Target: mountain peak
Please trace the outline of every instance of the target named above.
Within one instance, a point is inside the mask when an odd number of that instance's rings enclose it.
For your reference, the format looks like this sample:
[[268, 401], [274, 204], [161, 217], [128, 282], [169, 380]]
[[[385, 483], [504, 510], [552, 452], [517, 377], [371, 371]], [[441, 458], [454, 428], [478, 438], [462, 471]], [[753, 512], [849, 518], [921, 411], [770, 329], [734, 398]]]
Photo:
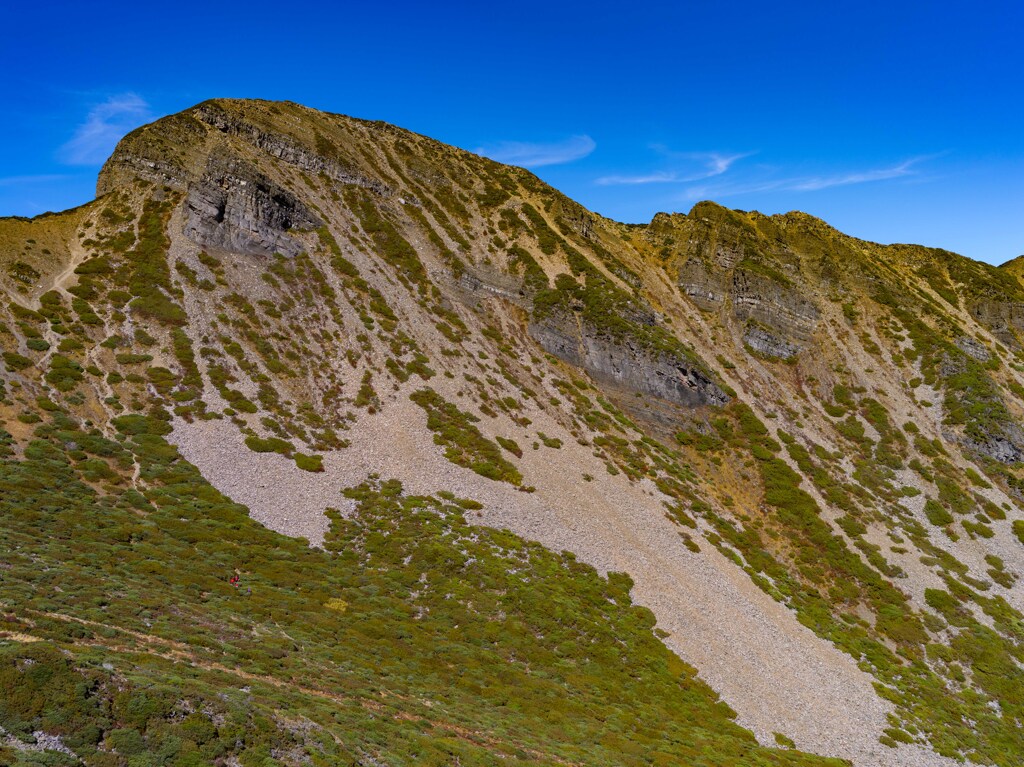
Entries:
[[19, 694], [0, 694], [0, 727], [24, 739], [44, 733], [85, 763], [124, 764], [128, 754], [180, 754], [183, 761], [364, 763], [739, 764], [949, 767], [959, 758], [1011, 767], [1024, 750], [1020, 724], [1024, 461], [1024, 298], [1014, 261], [998, 270], [942, 250], [859, 241], [800, 211], [769, 216], [700, 201], [687, 213], [658, 213], [648, 225], [623, 225], [588, 210], [531, 174], [386, 124], [319, 112], [291, 103], [216, 98], [131, 132], [101, 169], [95, 202], [46, 218], [0, 220], [0, 532], [7, 553], [0, 563], [0, 674]]

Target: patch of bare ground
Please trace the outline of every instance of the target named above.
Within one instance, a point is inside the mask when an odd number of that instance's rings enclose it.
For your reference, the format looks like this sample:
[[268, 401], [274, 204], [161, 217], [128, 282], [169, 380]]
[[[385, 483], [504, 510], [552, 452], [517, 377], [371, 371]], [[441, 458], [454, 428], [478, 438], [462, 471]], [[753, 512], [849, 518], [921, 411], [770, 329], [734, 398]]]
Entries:
[[249, 508], [254, 519], [279, 532], [321, 543], [328, 524], [324, 508], [349, 508], [340, 491], [374, 473], [401, 480], [410, 493], [431, 494], [443, 490], [480, 501], [486, 507], [472, 521], [506, 529], [556, 550], [568, 550], [600, 571], [626, 571], [634, 580], [633, 600], [653, 610], [668, 646], [699, 670], [701, 676], [737, 712], [739, 723], [753, 731], [764, 744], [773, 742], [773, 732], [785, 733], [803, 750], [850, 759], [857, 767], [944, 767], [955, 763], [919, 747], [888, 748], [877, 742], [891, 707], [874, 692], [871, 677], [857, 668], [853, 660], [797, 622], [794, 614], [758, 589], [743, 571], [708, 545], [698, 555], [685, 548], [674, 524], [665, 518], [660, 495], [650, 483], [609, 476], [601, 463], [552, 422], [534, 424], [564, 439], [563, 449], [528, 450], [517, 464], [536, 493], [524, 493], [507, 484], [490, 481], [449, 463], [425, 426], [425, 415], [402, 395], [388, 401], [380, 413], [363, 417], [347, 436], [353, 441], [348, 449], [324, 455], [324, 473], [306, 473], [282, 456], [249, 452], [234, 426], [223, 422], [176, 423], [172, 440], [218, 489]]

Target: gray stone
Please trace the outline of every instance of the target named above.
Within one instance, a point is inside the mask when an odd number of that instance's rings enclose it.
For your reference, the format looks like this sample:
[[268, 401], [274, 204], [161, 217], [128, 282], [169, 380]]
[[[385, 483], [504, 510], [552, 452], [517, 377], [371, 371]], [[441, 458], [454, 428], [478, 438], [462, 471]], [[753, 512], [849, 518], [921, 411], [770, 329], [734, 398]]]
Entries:
[[971, 441], [966, 442], [968, 447], [992, 459], [1005, 464], [1017, 463], [1024, 459], [1024, 452], [1019, 445], [1007, 437], [992, 435], [985, 442]]
[[203, 178], [190, 184], [186, 202], [185, 235], [201, 246], [241, 254], [265, 256], [277, 253], [294, 258], [303, 248], [302, 243], [288, 233], [294, 230], [311, 230], [320, 226], [321, 222], [300, 200], [246, 163], [231, 157], [212, 157]]
[[777, 331], [781, 335], [799, 339], [809, 338], [819, 318], [819, 312], [815, 304], [793, 287], [779, 282], [761, 274], [740, 268], [733, 272], [732, 281], [733, 313], [738, 320], [753, 320]]
[[702, 259], [695, 257], [688, 260], [680, 269], [678, 283], [683, 293], [689, 297], [704, 311], [716, 311], [722, 307], [730, 292], [729, 284], [723, 271], [709, 269]]
[[800, 351], [800, 347], [781, 338], [758, 325], [748, 325], [743, 337], [744, 343], [757, 353], [765, 356], [783, 359], [792, 359]]
[[678, 280], [681, 290], [703, 310], [716, 312], [731, 305], [733, 317], [740, 322], [754, 321], [784, 344], [799, 348], [800, 342], [809, 340], [819, 320], [820, 312], [814, 303], [791, 285], [780, 282], [758, 272], [735, 267], [742, 252], [720, 246], [715, 252], [715, 266], [710, 266], [700, 257], [691, 257], [680, 269]]
[[977, 302], [969, 307], [970, 313], [974, 319], [988, 328], [999, 341], [1015, 349], [1020, 347], [1017, 334], [1024, 331], [1024, 304], [1014, 301], [991, 299], [985, 299]]
[[990, 358], [990, 354], [987, 348], [983, 344], [972, 338], [966, 336], [962, 336], [956, 339], [955, 343], [964, 353], [981, 362], [987, 362]]
[[585, 370], [598, 380], [685, 406], [723, 405], [730, 399], [698, 364], [683, 356], [648, 350], [627, 338], [613, 337], [586, 325], [575, 316], [557, 313], [529, 325], [529, 333], [546, 351], [571, 364]]

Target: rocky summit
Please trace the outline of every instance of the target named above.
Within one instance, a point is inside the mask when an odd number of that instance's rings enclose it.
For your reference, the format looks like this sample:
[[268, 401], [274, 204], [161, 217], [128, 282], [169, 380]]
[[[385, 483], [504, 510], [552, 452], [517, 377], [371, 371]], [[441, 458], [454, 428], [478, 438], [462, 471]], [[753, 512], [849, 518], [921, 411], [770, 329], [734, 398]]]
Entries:
[[100, 173], [96, 200], [69, 212], [0, 220], [0, 764], [25, 765], [832, 765], [933, 767], [969, 763], [1013, 767], [1024, 762], [1024, 295], [1019, 260], [997, 268], [940, 249], [863, 242], [801, 212], [769, 216], [699, 202], [688, 214], [659, 214], [647, 225], [616, 223], [586, 209], [528, 173], [394, 127], [281, 103], [215, 99], [138, 129], [123, 139]]

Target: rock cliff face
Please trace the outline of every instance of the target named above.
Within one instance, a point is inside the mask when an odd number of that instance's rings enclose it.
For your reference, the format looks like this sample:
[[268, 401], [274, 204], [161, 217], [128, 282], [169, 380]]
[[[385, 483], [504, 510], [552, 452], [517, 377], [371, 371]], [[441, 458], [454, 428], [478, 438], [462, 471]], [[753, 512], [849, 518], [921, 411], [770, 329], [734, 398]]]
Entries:
[[969, 310], [973, 318], [988, 328], [999, 341], [1013, 348], [1020, 348], [1021, 344], [1017, 334], [1024, 332], [1024, 303], [989, 299], [975, 302], [971, 305]]
[[1018, 464], [1024, 459], [1024, 430], [1014, 426], [1009, 426], [1011, 434], [1007, 436], [991, 433], [981, 440], [971, 439], [965, 440], [965, 444], [973, 450], [995, 461], [1006, 464]]
[[449, 269], [437, 272], [435, 279], [457, 286], [465, 294], [467, 301], [476, 302], [489, 297], [501, 297], [523, 307], [528, 306], [529, 301], [523, 280], [515, 275], [507, 273], [492, 266], [476, 265], [472, 267], [463, 267], [456, 278]]
[[787, 360], [794, 358], [800, 351], [800, 347], [771, 332], [760, 325], [749, 324], [744, 332], [743, 337], [744, 343], [760, 355]]
[[194, 242], [205, 247], [242, 254], [264, 256], [277, 253], [294, 258], [304, 246], [288, 233], [293, 230], [310, 230], [321, 226], [321, 221], [296, 196], [272, 181], [249, 164], [230, 156], [213, 156], [203, 177], [189, 184], [186, 202], [185, 234]]
[[681, 266], [678, 277], [678, 283], [684, 294], [690, 298], [705, 311], [716, 311], [721, 309], [725, 304], [730, 292], [730, 282], [725, 268], [713, 269], [699, 257], [691, 257]]
[[694, 362], [681, 356], [652, 351], [627, 338], [614, 338], [572, 315], [556, 313], [539, 322], [530, 323], [530, 335], [548, 352], [576, 367], [583, 369], [596, 379], [642, 394], [657, 397], [682, 406], [722, 405], [729, 401], [728, 395]]
[[987, 362], [991, 357], [987, 348], [981, 343], [975, 339], [965, 336], [961, 336], [953, 342], [965, 353], [980, 362]]
[[740, 321], [753, 320], [778, 331], [781, 335], [800, 340], [809, 340], [818, 320], [819, 312], [816, 306], [794, 286], [785, 284], [770, 276], [763, 275], [751, 269], [738, 268], [733, 272], [731, 296], [734, 316]]
[[719, 257], [711, 264], [696, 256], [689, 258], [680, 269], [678, 278], [680, 289], [705, 311], [725, 312], [741, 327], [752, 325], [744, 331], [743, 336], [750, 346], [763, 354], [788, 359], [793, 357], [810, 341], [820, 315], [815, 303], [784, 278], [767, 275], [759, 271], [757, 265], [745, 266], [740, 253], [718, 250]]

